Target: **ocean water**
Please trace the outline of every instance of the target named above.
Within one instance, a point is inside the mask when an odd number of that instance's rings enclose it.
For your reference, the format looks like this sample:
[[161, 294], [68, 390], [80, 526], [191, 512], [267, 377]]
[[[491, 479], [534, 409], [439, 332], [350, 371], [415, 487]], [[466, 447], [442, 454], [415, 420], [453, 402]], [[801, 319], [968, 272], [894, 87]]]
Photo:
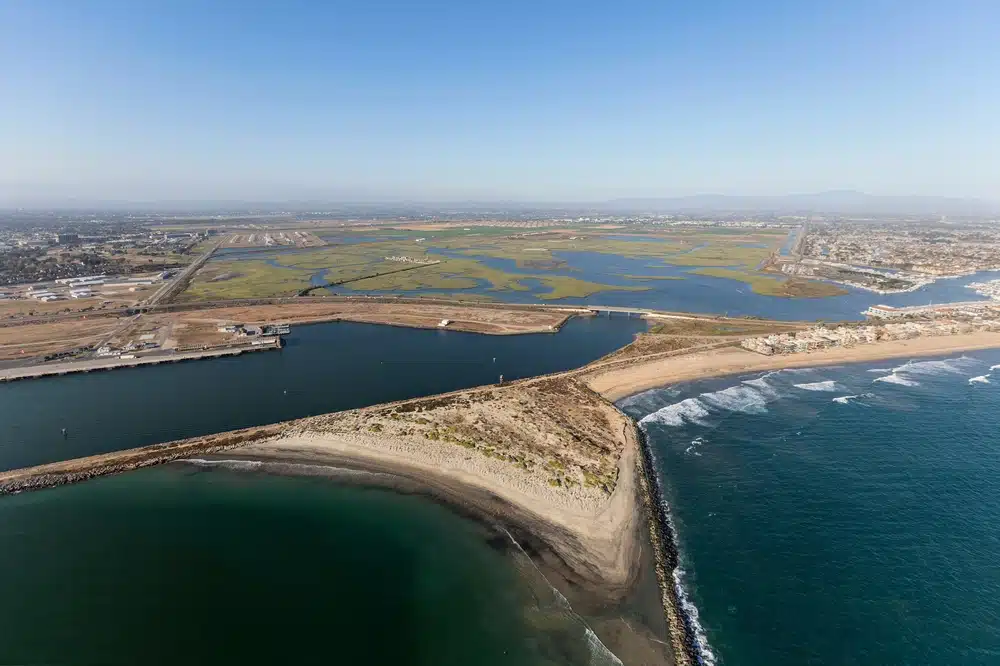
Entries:
[[677, 579], [699, 633], [704, 663], [776, 666], [810, 664], [889, 665], [1000, 664], [1000, 352], [991, 351], [951, 357], [763, 373], [705, 380], [645, 392], [620, 402], [647, 434], [677, 536], [683, 565]]
[[426, 498], [320, 478], [293, 477], [174, 464], [74, 485], [0, 499], [0, 664], [74, 664], [289, 663], [522, 666], [619, 663], [545, 582], [503, 531], [475, 523]]

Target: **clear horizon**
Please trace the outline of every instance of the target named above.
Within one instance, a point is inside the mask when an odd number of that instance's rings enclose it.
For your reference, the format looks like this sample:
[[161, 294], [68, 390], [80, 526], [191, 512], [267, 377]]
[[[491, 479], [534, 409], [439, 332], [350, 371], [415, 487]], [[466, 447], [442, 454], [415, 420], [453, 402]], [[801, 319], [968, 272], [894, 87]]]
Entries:
[[42, 0], [0, 5], [0, 97], [0, 206], [42, 206], [76, 200], [92, 202], [545, 202], [592, 203], [618, 199], [702, 195], [771, 196], [844, 190], [894, 196], [940, 196], [1000, 201], [1000, 166], [992, 153], [1000, 141], [1000, 52], [991, 33], [1000, 16], [1000, 7], [984, 2], [846, 2], [828, 7], [722, 1], [681, 8], [637, 1], [595, 8], [566, 2], [483, 4], [442, 2], [426, 8], [388, 1], [282, 5], [250, 2], [140, 4]]

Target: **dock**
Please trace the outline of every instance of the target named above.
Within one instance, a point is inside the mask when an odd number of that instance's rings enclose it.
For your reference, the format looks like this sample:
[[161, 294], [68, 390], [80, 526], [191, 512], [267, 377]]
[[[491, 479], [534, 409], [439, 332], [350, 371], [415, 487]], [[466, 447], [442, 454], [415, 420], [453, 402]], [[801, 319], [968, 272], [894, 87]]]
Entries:
[[112, 370], [129, 367], [153, 365], [240, 355], [244, 353], [280, 349], [281, 345], [280, 337], [268, 341], [258, 340], [251, 344], [224, 348], [198, 350], [172, 353], [162, 353], [131, 358], [117, 357], [17, 367], [0, 369], [0, 382], [4, 382], [81, 373]]

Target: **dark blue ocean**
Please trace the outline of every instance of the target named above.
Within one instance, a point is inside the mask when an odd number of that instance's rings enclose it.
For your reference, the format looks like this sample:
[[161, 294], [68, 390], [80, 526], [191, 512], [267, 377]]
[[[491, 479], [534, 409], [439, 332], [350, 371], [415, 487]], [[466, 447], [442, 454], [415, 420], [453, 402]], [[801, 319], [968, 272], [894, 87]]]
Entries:
[[774, 666], [813, 664], [943, 666], [1000, 664], [1000, 351], [942, 358], [772, 372], [699, 381], [643, 393], [620, 402], [647, 433], [677, 536], [683, 564], [677, 578], [699, 630], [705, 663]]

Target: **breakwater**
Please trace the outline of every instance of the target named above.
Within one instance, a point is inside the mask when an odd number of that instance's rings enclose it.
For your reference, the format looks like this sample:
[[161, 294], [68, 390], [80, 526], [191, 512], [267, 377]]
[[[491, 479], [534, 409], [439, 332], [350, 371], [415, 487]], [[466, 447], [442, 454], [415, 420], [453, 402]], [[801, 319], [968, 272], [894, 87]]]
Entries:
[[29, 366], [21, 366], [0, 370], [0, 383], [20, 380], [118, 369], [137, 366], [150, 365], [233, 356], [248, 352], [280, 349], [282, 345], [280, 337], [265, 344], [245, 345], [220, 349], [209, 349], [131, 358], [118, 357]]
[[685, 608], [683, 593], [677, 578], [680, 562], [675, 531], [653, 461], [652, 454], [645, 434], [632, 418], [622, 412], [638, 443], [640, 466], [640, 489], [647, 512], [650, 538], [653, 549], [656, 574], [661, 593], [663, 609], [667, 620], [675, 661], [678, 666], [690, 666], [694, 664], [705, 664], [694, 619]]
[[250, 443], [281, 435], [282, 425], [243, 429], [221, 434], [196, 437], [181, 441], [153, 445], [20, 469], [0, 473], [0, 495], [4, 495], [75, 483], [101, 476], [116, 474], [168, 462], [196, 454], [208, 454], [244, 446]]

